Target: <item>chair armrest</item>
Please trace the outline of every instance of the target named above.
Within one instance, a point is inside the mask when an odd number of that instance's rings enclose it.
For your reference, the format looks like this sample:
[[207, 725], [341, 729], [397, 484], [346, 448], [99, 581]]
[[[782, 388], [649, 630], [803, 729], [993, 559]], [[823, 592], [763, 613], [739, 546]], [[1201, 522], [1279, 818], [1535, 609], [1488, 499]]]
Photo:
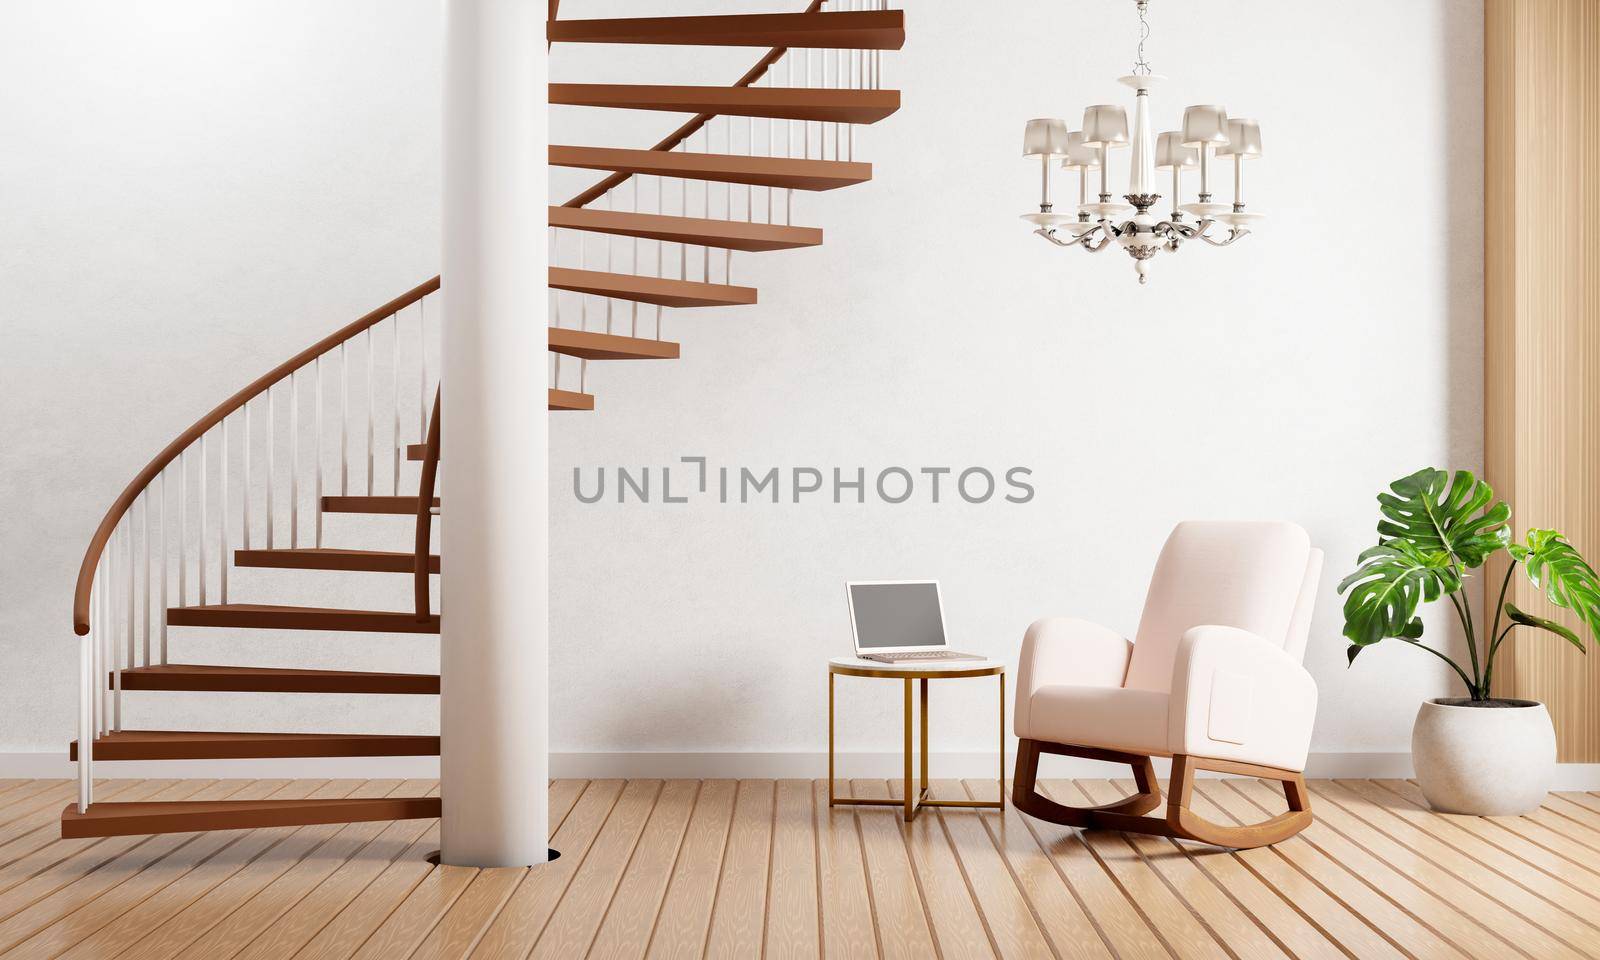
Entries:
[[1020, 656], [1014, 712], [1014, 730], [1019, 738], [1029, 739], [1031, 698], [1038, 688], [1049, 685], [1120, 687], [1126, 674], [1132, 646], [1130, 641], [1110, 629], [1076, 618], [1054, 617], [1037, 620], [1026, 631]]
[[1183, 636], [1175, 660], [1169, 708], [1169, 750], [1202, 758], [1227, 759], [1296, 771], [1303, 771], [1315, 716], [1318, 689], [1307, 670], [1278, 647], [1243, 629], [1211, 625], [1190, 628]]

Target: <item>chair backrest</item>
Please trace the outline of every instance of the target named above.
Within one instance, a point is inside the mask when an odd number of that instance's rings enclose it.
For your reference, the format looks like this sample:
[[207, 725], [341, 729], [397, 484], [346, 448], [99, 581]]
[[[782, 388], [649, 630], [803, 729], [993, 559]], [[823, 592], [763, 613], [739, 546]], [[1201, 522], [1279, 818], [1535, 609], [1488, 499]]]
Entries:
[[1321, 563], [1321, 552], [1312, 550], [1306, 530], [1289, 522], [1188, 521], [1177, 525], [1165, 543], [1153, 573], [1124, 686], [1168, 692], [1176, 653], [1184, 633], [1192, 627], [1213, 624], [1245, 629], [1297, 656], [1303, 655]]

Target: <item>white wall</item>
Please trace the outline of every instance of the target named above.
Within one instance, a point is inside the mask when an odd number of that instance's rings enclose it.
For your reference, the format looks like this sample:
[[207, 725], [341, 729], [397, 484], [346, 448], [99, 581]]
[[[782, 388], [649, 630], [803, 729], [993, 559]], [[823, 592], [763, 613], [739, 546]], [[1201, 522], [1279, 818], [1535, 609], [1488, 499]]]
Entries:
[[[1122, 254], [1053, 250], [1015, 218], [1035, 204], [1036, 171], [1017, 157], [1023, 120], [1126, 99], [1114, 78], [1128, 71], [1136, 29], [1129, 4], [1074, 0], [1004, 4], [1004, 17], [946, 3], [911, 3], [907, 49], [885, 57], [885, 80], [904, 91], [904, 109], [856, 143], [877, 176], [866, 186], [797, 199], [797, 221], [826, 228], [824, 247], [737, 260], [734, 281], [760, 287], [759, 307], [669, 314], [666, 335], [684, 343], [680, 362], [590, 365], [596, 414], [559, 416], [552, 427], [552, 738], [557, 751], [814, 752], [823, 748], [824, 658], [849, 646], [841, 583], [851, 578], [938, 576], [959, 646], [1010, 659], [1032, 618], [1070, 612], [1132, 632], [1149, 568], [1170, 524], [1187, 517], [1284, 517], [1303, 523], [1330, 556], [1308, 658], [1323, 697], [1314, 750], [1327, 753], [1404, 751], [1417, 701], [1448, 689], [1436, 660], [1381, 646], [1346, 671], [1334, 585], [1373, 536], [1373, 494], [1388, 481], [1426, 463], [1476, 468], [1481, 460], [1481, 4], [1466, 0], [1314, 6], [1247, 0], [1155, 5], [1149, 58], [1172, 82], [1155, 97], [1157, 130], [1172, 127], [1184, 102], [1216, 102], [1262, 119], [1268, 156], [1249, 170], [1251, 203], [1272, 217], [1259, 234], [1228, 250], [1194, 249], [1159, 259], [1145, 289]], [[12, 667], [0, 674], [0, 752], [59, 750], [72, 735], [75, 665], [67, 614], [77, 561], [103, 506], [158, 448], [222, 396], [336, 326], [432, 274], [438, 259], [438, 44], [433, 3], [20, 3], [0, 39], [3, 326], [3, 637]], [[733, 468], [1030, 467], [1037, 495], [1029, 504], [831, 503], [577, 503], [571, 470], [674, 465], [684, 455]], [[431, 704], [395, 699], [163, 695], [133, 702], [138, 724], [248, 729], [432, 729]], [[184, 634], [173, 651], [239, 662], [430, 670], [436, 661], [431, 639]], [[629, 50], [625, 65], [600, 48], [557, 49], [551, 75], [563, 80], [729, 82], [754, 53]], [[311, 581], [283, 571], [239, 571], [237, 599], [401, 607], [407, 587], [372, 574]], [[977, 682], [935, 692], [935, 746], [968, 753], [993, 749], [993, 688]], [[855, 680], [841, 686], [841, 750], [894, 750], [900, 709], [894, 690]], [[678, 118], [557, 111], [557, 140], [642, 145]], [[331, 543], [408, 544], [405, 521], [330, 525]], [[643, 14], [640, 4], [568, 1], [563, 16]], [[587, 181], [562, 174], [557, 193]]]

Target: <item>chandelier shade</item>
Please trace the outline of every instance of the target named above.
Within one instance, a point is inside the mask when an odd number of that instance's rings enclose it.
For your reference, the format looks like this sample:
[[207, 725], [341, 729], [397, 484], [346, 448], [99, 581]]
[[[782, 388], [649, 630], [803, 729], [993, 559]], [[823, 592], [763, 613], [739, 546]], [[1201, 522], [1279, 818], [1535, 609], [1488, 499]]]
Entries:
[[1099, 168], [1100, 160], [1098, 151], [1086, 143], [1083, 131], [1071, 131], [1069, 135], [1069, 142], [1067, 155], [1062, 161], [1061, 165], [1063, 169], [1089, 170]]
[[1218, 156], [1233, 156], [1249, 158], [1259, 158], [1262, 152], [1259, 124], [1254, 119], [1230, 118], [1227, 122], [1228, 143], [1217, 148]]
[[1083, 130], [1084, 142], [1089, 145], [1099, 147], [1121, 146], [1128, 142], [1128, 129], [1126, 112], [1122, 107], [1113, 105], [1094, 105], [1085, 109], [1083, 120]]
[[[1153, 93], [1165, 78], [1155, 75], [1144, 57], [1149, 0], [1134, 0], [1141, 28], [1137, 57], [1132, 73], [1117, 79], [1135, 92], [1132, 130], [1126, 109], [1114, 104], [1093, 104], [1084, 110], [1081, 131], [1068, 131], [1061, 119], [1028, 120], [1024, 138], [1024, 156], [1042, 160], [1040, 212], [1023, 214], [1037, 235], [1059, 247], [1078, 247], [1095, 253], [1115, 244], [1133, 259], [1140, 284], [1147, 282], [1150, 263], [1160, 251], [1177, 252], [1188, 241], [1201, 241], [1213, 247], [1227, 246], [1248, 235], [1264, 214], [1244, 209], [1242, 160], [1258, 158], [1262, 154], [1260, 125], [1255, 119], [1230, 118], [1222, 105], [1196, 104], [1183, 109], [1181, 129], [1152, 133]], [[1061, 168], [1078, 172], [1078, 203], [1058, 213], [1051, 202], [1051, 158], [1061, 157]], [[1233, 203], [1215, 202], [1210, 188], [1211, 155], [1233, 157]], [[1131, 146], [1122, 203], [1115, 202], [1107, 162], [1109, 148]], [[1171, 171], [1170, 213], [1164, 218], [1151, 211], [1162, 198], [1157, 170]], [[1198, 202], [1182, 202], [1183, 170], [1194, 167], [1199, 169]], [[1098, 197], [1089, 197], [1089, 172], [1097, 172]]]
[[1184, 113], [1183, 128], [1184, 144], [1188, 146], [1215, 146], [1228, 143], [1227, 116], [1223, 107], [1212, 105], [1194, 105], [1186, 108]]
[[1199, 166], [1199, 152], [1197, 148], [1184, 145], [1182, 131], [1169, 131], [1159, 134], [1156, 155], [1156, 167], [1163, 169], [1190, 167]]
[[1047, 118], [1030, 120], [1026, 125], [1023, 151], [1023, 158], [1040, 159], [1048, 159], [1067, 156], [1069, 149], [1069, 132], [1064, 120]]

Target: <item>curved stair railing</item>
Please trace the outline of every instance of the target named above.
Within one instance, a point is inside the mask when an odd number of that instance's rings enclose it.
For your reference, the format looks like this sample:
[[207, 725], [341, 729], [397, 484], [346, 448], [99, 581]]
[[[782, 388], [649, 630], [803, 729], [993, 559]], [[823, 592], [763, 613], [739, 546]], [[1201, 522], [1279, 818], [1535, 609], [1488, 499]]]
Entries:
[[[124, 690], [182, 690], [438, 694], [438, 676], [193, 665], [168, 662], [168, 626], [438, 633], [428, 589], [441, 561], [431, 550], [440, 446], [439, 388], [429, 364], [438, 312], [428, 307], [441, 282], [436, 276], [311, 345], [233, 395], [168, 444], [117, 496], [88, 543], [73, 596], [73, 628], [81, 639], [79, 731], [70, 755], [78, 762], [79, 799], [62, 813], [63, 837], [438, 816], [439, 797], [224, 800], [169, 805], [93, 802], [94, 760], [227, 757], [429, 755], [438, 753], [438, 737], [324, 734], [235, 734], [124, 730]], [[900, 48], [904, 22], [883, 0], [812, 0], [801, 14], [558, 21], [551, 1], [550, 41], [769, 46], [767, 53], [730, 88], [552, 84], [550, 102], [692, 113], [693, 117], [647, 151], [551, 146], [551, 164], [604, 171], [606, 176], [551, 212], [550, 410], [592, 410], [586, 379], [588, 360], [676, 359], [679, 345], [662, 340], [662, 308], [754, 304], [756, 290], [733, 285], [733, 254], [820, 245], [822, 230], [794, 225], [794, 192], [831, 189], [870, 180], [871, 167], [854, 159], [858, 127], [895, 112], [899, 93], [881, 89], [881, 50]], [[414, 610], [393, 612], [229, 603], [229, 566], [412, 573]], [[324, 546], [323, 513], [411, 515], [416, 520], [412, 550], [343, 550]], [[402, 495], [402, 461], [421, 461], [415, 496]], [[577, 358], [577, 391], [562, 390], [562, 358]], [[651, 336], [639, 336], [639, 305], [655, 307]], [[602, 237], [603, 257], [591, 257], [590, 237]], [[576, 238], [576, 265], [562, 251]]]
[[[351, 433], [366, 433], [356, 450], [366, 498], [378, 496], [380, 411], [377, 329], [388, 323], [390, 391], [388, 415], [391, 494], [399, 495], [402, 440], [402, 384], [415, 383], [424, 397], [429, 377], [426, 300], [440, 289], [436, 276], [330, 334], [273, 368], [224, 401], [173, 440], [133, 478], [108, 509], [87, 547], [73, 594], [73, 629], [82, 638], [78, 760], [80, 813], [91, 804], [94, 740], [122, 730], [122, 697], [128, 672], [168, 665], [168, 602], [187, 609], [191, 595], [204, 610], [214, 584], [218, 607], [229, 607], [229, 548], [236, 542], [247, 555], [257, 541], [269, 552], [285, 541], [291, 551], [309, 539], [312, 551], [322, 548], [324, 490], [337, 488], [339, 501], [351, 499]], [[338, 430], [327, 430], [324, 366], [338, 365]], [[310, 479], [312, 529], [302, 527], [302, 457], [309, 443], [314, 459]], [[358, 354], [365, 363], [366, 398], [352, 410], [350, 386]], [[311, 380], [312, 433], [302, 436], [302, 383]], [[287, 392], [287, 430], [278, 429], [279, 397]], [[411, 333], [400, 330], [402, 314], [416, 316]], [[230, 441], [230, 422], [241, 427], [238, 445]], [[426, 407], [418, 404], [418, 432], [423, 432]], [[337, 449], [336, 480], [327, 462]], [[238, 463], [237, 487], [229, 480], [233, 464]], [[265, 417], [253, 437], [254, 413]], [[259, 492], [253, 471], [263, 470]], [[253, 514], [252, 501], [260, 501], [260, 514]], [[415, 351], [401, 349], [409, 338]], [[191, 479], [198, 495], [188, 495]]]

